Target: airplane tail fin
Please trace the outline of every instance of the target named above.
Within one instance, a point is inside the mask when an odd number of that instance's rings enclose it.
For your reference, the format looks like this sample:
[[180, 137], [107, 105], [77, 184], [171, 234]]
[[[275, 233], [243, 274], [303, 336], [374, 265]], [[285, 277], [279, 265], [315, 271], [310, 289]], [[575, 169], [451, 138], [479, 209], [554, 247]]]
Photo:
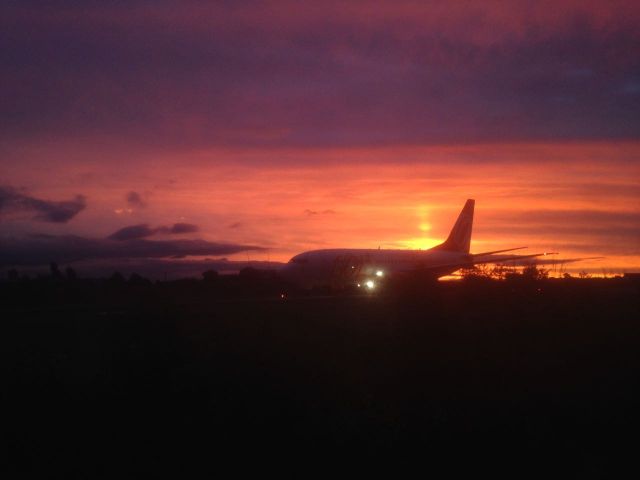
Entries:
[[434, 250], [441, 250], [457, 252], [469, 253], [472, 229], [474, 210], [475, 200], [471, 199], [468, 199], [465, 204], [454, 225], [448, 237], [445, 242], [435, 247]]

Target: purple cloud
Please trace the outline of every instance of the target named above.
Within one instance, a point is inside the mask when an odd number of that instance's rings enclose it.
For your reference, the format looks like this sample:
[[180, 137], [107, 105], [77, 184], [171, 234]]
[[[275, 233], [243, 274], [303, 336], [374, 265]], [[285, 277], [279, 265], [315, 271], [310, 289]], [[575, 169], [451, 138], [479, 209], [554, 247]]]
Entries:
[[37, 265], [46, 264], [52, 261], [63, 263], [91, 259], [162, 258], [180, 258], [188, 256], [225, 255], [247, 251], [262, 251], [262, 247], [229, 243], [220, 243], [201, 240], [178, 240], [158, 241], [139, 238], [117, 241], [106, 239], [89, 238], [71, 235], [58, 236], [50, 235], [34, 235], [24, 238], [0, 238], [0, 265]]
[[112, 240], [123, 241], [145, 238], [154, 235], [157, 231], [157, 229], [152, 229], [146, 224], [141, 224], [124, 227], [118, 230], [109, 236], [108, 238]]
[[24, 0], [1, 9], [3, 96], [0, 105], [3, 138], [69, 137], [81, 134], [97, 134], [160, 148], [206, 145], [360, 145], [518, 140], [603, 139], [637, 138], [640, 133], [640, 95], [636, 87], [640, 82], [640, 36], [636, 33], [640, 9], [629, 2], [611, 2], [599, 7], [588, 2], [566, 2], [560, 7], [524, 2], [484, 2], [463, 7], [455, 3], [436, 9], [428, 2], [378, 2], [375, 9], [355, 3], [346, 9], [342, 3], [330, 2], [309, 10], [293, 2], [216, 2], [214, 6], [196, 2], [162, 2], [152, 8], [145, 1], [89, 6], [66, 2], [64, 8], [44, 8], [40, 2]]
[[177, 223], [170, 227], [162, 226], [152, 228], [147, 224], [141, 224], [128, 226], [120, 229], [115, 232], [108, 237], [109, 240], [124, 241], [145, 238], [161, 233], [162, 234], [184, 234], [197, 232], [199, 229], [197, 225], [185, 223]]
[[82, 195], [77, 195], [74, 199], [67, 201], [53, 201], [41, 199], [24, 194], [10, 187], [0, 187], [0, 212], [4, 211], [15, 212], [24, 211], [35, 213], [33, 220], [55, 223], [65, 223], [73, 218], [86, 207], [86, 198]]
[[138, 208], [142, 208], [146, 207], [146, 203], [138, 192], [132, 191], [131, 191], [127, 194], [126, 198], [127, 204], [131, 207]]
[[169, 233], [174, 234], [180, 234], [193, 233], [199, 231], [199, 227], [197, 225], [186, 223], [177, 223], [169, 228]]

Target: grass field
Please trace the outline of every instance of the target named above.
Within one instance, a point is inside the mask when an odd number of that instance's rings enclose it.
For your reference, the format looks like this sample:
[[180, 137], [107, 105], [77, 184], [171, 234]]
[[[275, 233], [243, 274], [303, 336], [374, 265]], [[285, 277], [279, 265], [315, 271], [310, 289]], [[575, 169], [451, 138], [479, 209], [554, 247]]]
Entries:
[[266, 289], [219, 292], [207, 282], [124, 285], [98, 283], [1, 285], [2, 302], [3, 440], [8, 455], [3, 468], [16, 476], [45, 472], [85, 478], [152, 475], [164, 472], [216, 471], [224, 464], [232, 464], [237, 472], [253, 466], [284, 469], [300, 463], [306, 474], [345, 460], [363, 470], [391, 462], [397, 474], [412, 464], [420, 473], [469, 471], [506, 472], [518, 476], [558, 473], [589, 478], [607, 477], [624, 466], [634, 466], [637, 453], [640, 356], [640, 321], [637, 286], [618, 279], [527, 282], [450, 282], [434, 284], [420, 294], [305, 296], [283, 299]]

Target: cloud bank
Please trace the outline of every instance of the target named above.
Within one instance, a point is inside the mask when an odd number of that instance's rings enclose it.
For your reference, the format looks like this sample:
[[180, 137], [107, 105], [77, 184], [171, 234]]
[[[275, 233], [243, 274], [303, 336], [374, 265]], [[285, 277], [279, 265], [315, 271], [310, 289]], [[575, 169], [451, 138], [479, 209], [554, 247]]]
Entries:
[[229, 243], [219, 243], [202, 240], [174, 240], [160, 241], [141, 239], [117, 240], [89, 238], [72, 235], [55, 236], [51, 235], [34, 235], [26, 238], [0, 238], [0, 265], [41, 265], [54, 261], [60, 263], [65, 263], [83, 260], [115, 259], [136, 258], [142, 259], [159, 258], [179, 258], [188, 256], [227, 255], [247, 251], [263, 251], [262, 247]]
[[325, 146], [540, 140], [637, 138], [640, 133], [640, 32], [640, 7], [636, 1], [612, 0], [607, 2], [549, 1], [417, 2], [413, 1], [339, 2], [256, 1], [236, 2], [163, 1], [99, 2], [56, 2], [55, 8], [38, 1], [5, 2], [0, 13], [3, 83], [1, 138], [66, 138], [81, 135], [99, 135], [154, 147], [278, 145]]
[[152, 228], [147, 224], [141, 224], [124, 227], [118, 230], [109, 236], [108, 239], [112, 240], [123, 241], [145, 238], [158, 234], [184, 234], [197, 232], [199, 229], [197, 225], [185, 223], [177, 223], [169, 227], [163, 226]]
[[32, 219], [39, 221], [55, 223], [65, 223], [72, 219], [86, 207], [86, 198], [82, 195], [77, 195], [74, 199], [67, 201], [55, 201], [45, 200], [24, 194], [10, 187], [0, 186], [0, 213], [5, 212], [27, 212], [35, 214]]

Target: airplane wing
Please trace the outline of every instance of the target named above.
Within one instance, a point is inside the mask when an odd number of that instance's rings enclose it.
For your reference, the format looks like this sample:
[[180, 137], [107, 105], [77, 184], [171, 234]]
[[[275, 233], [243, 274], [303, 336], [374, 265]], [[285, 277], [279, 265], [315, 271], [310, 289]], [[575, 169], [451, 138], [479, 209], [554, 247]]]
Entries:
[[500, 250], [478, 253], [470, 254], [474, 257], [477, 257], [490, 255], [494, 254], [507, 252], [524, 249], [529, 248], [527, 247], [517, 247], [515, 248]]
[[[534, 261], [538, 265], [559, 264], [570, 263], [586, 260], [593, 260], [606, 258], [602, 256], [597, 256], [595, 257], [589, 257], [571, 258], [565, 259], [563, 258], [545, 259]], [[523, 265], [528, 265], [528, 262], [523, 262], [522, 266]]]
[[[419, 271], [436, 271], [454, 268], [470, 268], [478, 264], [497, 263], [516, 262], [531, 258], [553, 255], [557, 255], [557, 252], [543, 252], [545, 253], [540, 253], [525, 255], [493, 255], [488, 258], [476, 259], [471, 256], [468, 260], [454, 263], [447, 263], [432, 265], [423, 268], [409, 269], [398, 271], [395, 273], [407, 273]], [[490, 254], [485, 254], [486, 256]]]
[[485, 258], [478, 260], [473, 259], [471, 263], [475, 265], [475, 264], [498, 263], [504, 263], [518, 261], [533, 258], [551, 255], [557, 255], [559, 252], [543, 252], [545, 253], [540, 253], [525, 255], [492, 255], [488, 257], [490, 258]]
[[528, 262], [525, 260], [546, 256], [555, 255], [559, 252], [545, 252], [547, 253], [542, 253], [527, 255], [509, 255], [495, 256], [489, 259], [476, 260], [472, 260], [466, 263], [450, 264], [445, 264], [434, 266], [428, 268], [439, 269], [452, 268], [456, 266], [459, 268], [469, 268], [475, 265], [480, 264], [494, 263], [499, 264], [507, 263], [514, 266], [527, 266], [533, 263], [537, 265], [562, 264], [567, 263], [572, 263], [585, 260], [592, 260], [606, 258], [601, 256], [597, 257], [585, 257], [562, 259], [555, 258], [543, 259], [539, 259], [532, 262]]

